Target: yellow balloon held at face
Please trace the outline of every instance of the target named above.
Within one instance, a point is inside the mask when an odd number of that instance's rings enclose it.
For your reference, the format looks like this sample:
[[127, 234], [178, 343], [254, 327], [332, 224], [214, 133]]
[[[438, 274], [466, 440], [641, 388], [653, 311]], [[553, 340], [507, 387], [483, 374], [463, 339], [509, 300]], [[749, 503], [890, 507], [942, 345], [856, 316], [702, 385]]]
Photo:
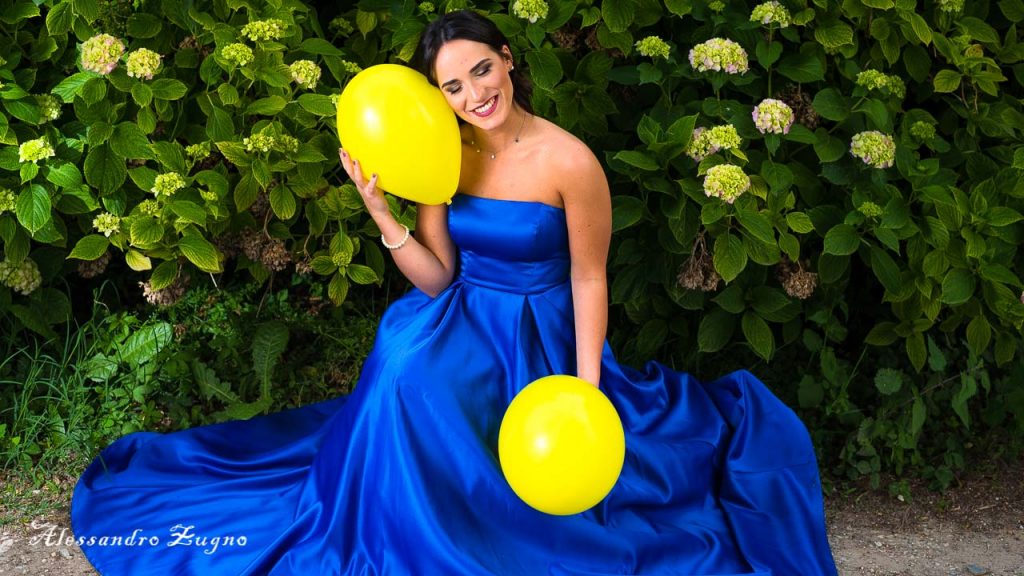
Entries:
[[378, 174], [377, 187], [399, 197], [425, 204], [449, 203], [457, 188], [461, 161], [461, 140], [456, 117], [440, 90], [414, 69], [397, 64], [380, 64], [361, 71], [347, 84], [337, 101], [337, 128], [342, 147], [359, 163], [364, 178], [369, 179], [372, 173]]
[[531, 507], [551, 515], [572, 515], [588, 510], [599, 502], [609, 493], [619, 477], [625, 457], [624, 433], [620, 419], [613, 405], [600, 390], [584, 380], [569, 375], [555, 375], [538, 379], [521, 390], [509, 405], [500, 425], [498, 447], [500, 464], [506, 479], [516, 494]]

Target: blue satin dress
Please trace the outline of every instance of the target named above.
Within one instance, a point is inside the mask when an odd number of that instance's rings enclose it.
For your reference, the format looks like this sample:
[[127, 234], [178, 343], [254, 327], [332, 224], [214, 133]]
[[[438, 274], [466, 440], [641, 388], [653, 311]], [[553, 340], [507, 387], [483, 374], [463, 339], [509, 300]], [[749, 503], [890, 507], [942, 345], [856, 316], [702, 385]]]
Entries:
[[591, 510], [572, 516], [549, 516], [523, 504], [504, 480], [497, 457], [497, 439], [501, 416], [515, 394], [532, 380], [552, 374], [575, 374], [575, 343], [567, 228], [563, 209], [541, 203], [457, 195], [449, 208], [449, 229], [459, 252], [459, 275], [435, 299], [414, 288], [387, 309], [353, 394], [264, 416], [167, 433], [137, 432], [114, 441], [87, 468], [73, 491], [71, 528], [87, 558], [102, 575], [359, 576], [379, 575], [476, 576], [608, 575], [612, 574], [817, 576], [837, 574], [826, 535], [818, 470], [809, 436], [801, 421], [749, 372], [739, 371], [707, 384], [651, 360], [641, 371], [619, 364], [605, 343], [600, 386], [618, 410], [626, 432], [626, 458], [620, 478], [610, 494]]

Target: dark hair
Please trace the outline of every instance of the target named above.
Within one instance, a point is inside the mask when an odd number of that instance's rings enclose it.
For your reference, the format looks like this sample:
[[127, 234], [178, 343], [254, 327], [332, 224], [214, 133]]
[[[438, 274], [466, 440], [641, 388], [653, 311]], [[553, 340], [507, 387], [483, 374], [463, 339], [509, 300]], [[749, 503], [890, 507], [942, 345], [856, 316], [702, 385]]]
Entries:
[[[501, 55], [503, 46], [511, 46], [505, 36], [492, 21], [472, 10], [459, 10], [442, 15], [430, 23], [424, 31], [412, 61], [413, 67], [423, 74], [437, 87], [438, 82], [434, 72], [434, 66], [440, 48], [446, 43], [452, 40], [463, 39], [486, 44]], [[513, 89], [513, 100], [522, 108], [532, 115], [533, 109], [530, 100], [533, 85], [523, 71], [523, 62], [518, 62], [510, 73]]]

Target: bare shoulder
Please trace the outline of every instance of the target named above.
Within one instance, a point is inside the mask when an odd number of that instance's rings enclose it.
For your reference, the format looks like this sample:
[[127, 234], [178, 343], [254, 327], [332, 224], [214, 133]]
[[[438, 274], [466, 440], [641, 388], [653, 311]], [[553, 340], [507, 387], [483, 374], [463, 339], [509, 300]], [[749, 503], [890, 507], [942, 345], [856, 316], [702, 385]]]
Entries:
[[582, 141], [570, 132], [547, 120], [543, 120], [544, 124], [544, 158], [550, 172], [556, 175], [560, 195], [566, 203], [596, 199], [608, 195], [608, 186], [603, 168], [593, 151]]

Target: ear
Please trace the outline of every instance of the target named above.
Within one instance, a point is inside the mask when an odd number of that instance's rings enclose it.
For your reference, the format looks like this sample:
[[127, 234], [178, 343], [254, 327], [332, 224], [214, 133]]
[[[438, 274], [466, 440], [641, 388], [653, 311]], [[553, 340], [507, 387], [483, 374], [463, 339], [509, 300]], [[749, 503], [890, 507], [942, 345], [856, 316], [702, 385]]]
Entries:
[[510, 65], [514, 65], [513, 57], [509, 48], [506, 44], [502, 46], [501, 54], [502, 58], [506, 63]]

